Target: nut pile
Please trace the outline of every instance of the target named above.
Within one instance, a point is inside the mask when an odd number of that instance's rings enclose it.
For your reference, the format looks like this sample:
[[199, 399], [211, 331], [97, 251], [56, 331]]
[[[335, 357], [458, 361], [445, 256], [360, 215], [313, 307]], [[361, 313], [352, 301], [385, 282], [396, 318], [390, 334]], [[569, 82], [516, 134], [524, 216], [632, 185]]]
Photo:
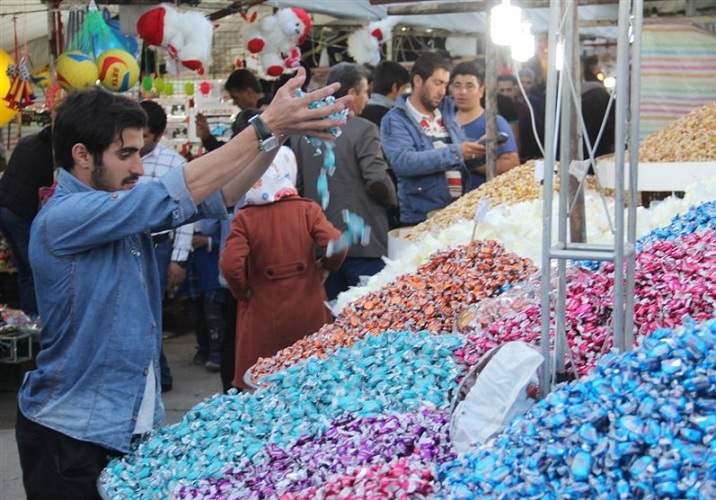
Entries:
[[462, 219], [472, 220], [479, 200], [486, 199], [493, 206], [504, 203], [514, 203], [539, 198], [541, 187], [535, 180], [534, 175], [535, 161], [530, 161], [524, 164], [514, 168], [490, 181], [483, 184], [476, 189], [466, 194], [422, 223], [405, 232], [405, 239], [414, 240], [419, 238], [421, 233], [428, 232], [451, 225]]
[[519, 417], [490, 445], [482, 447], [438, 468], [438, 479], [442, 482], [441, 497], [449, 498], [716, 498], [716, 457], [713, 453], [716, 431], [716, 320], [697, 327], [690, 323], [682, 332], [661, 329], [645, 340], [638, 350], [620, 356], [606, 355], [589, 378], [558, 388], [524, 415]]
[[645, 138], [640, 147], [640, 162], [647, 162], [712, 161], [716, 161], [716, 102], [697, 109], [669, 124], [663, 129]]
[[385, 331], [408, 330], [412, 331], [427, 330], [433, 333], [451, 332], [456, 313], [467, 304], [472, 304], [499, 293], [504, 285], [524, 280], [536, 270], [529, 261], [508, 252], [495, 241], [476, 241], [469, 244], [434, 254], [429, 261], [421, 266], [416, 273], [403, 275], [376, 292], [371, 293], [352, 303], [344, 309], [333, 324], [326, 325], [315, 334], [309, 336], [280, 351], [271, 358], [261, 358], [251, 370], [252, 376], [257, 379], [267, 374], [272, 373], [312, 356], [323, 357], [337, 348], [350, 345], [367, 334], [378, 334]]

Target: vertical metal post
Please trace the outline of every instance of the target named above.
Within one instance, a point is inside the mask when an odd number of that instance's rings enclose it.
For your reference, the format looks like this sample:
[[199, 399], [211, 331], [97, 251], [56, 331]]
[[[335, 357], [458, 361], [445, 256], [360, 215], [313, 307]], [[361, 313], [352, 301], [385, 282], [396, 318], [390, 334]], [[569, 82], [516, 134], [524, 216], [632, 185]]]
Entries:
[[551, 273], [550, 269], [551, 259], [551, 239], [553, 180], [555, 153], [553, 146], [555, 134], [556, 116], [556, 109], [557, 73], [555, 65], [555, 58], [560, 19], [560, 0], [550, 0], [550, 16], [548, 38], [548, 63], [546, 89], [545, 146], [543, 195], [542, 273], [541, 282], [541, 349], [545, 359], [540, 376], [540, 388], [543, 395], [547, 394], [551, 388], [550, 333], [550, 303]]
[[621, 352], [625, 351], [624, 332], [624, 301], [625, 295], [624, 268], [624, 170], [626, 129], [629, 80], [629, 69], [628, 52], [629, 44], [628, 35], [630, 7], [630, 0], [620, 0], [619, 7], [617, 50], [617, 68], [615, 136], [615, 226], [614, 291], [613, 329], [614, 335], [614, 346]]
[[[584, 160], [581, 127], [582, 116], [581, 97], [582, 79], [578, 9], [579, 0], [575, 0], [569, 21], [571, 31], [567, 31], [567, 37], [572, 41], [571, 50], [565, 53], [565, 59], [570, 61], [570, 77], [574, 84], [576, 99], [570, 99], [573, 105], [573, 113], [571, 141], [570, 147], [572, 160]], [[569, 213], [569, 242], [587, 242], [587, 234], [584, 190], [579, 188], [579, 180], [570, 174], [569, 179], [569, 205], [572, 209]], [[570, 91], [566, 89], [567, 95], [571, 95]]]
[[[572, 157], [571, 145], [572, 135], [573, 111], [574, 107], [572, 99], [564, 98], [557, 104], [561, 106], [559, 131], [560, 135], [560, 154], [559, 171], [560, 187], [558, 201], [558, 248], [565, 248], [569, 239], [568, 227], [569, 167]], [[564, 359], [566, 348], [566, 330], [565, 326], [566, 308], [566, 260], [561, 259], [557, 262], [558, 274], [558, 283], [555, 310], [555, 367], [557, 373], [564, 373]], [[568, 93], [569, 86], [568, 81], [571, 76], [571, 58], [574, 41], [572, 34], [576, 27], [574, 26], [572, 13], [576, 10], [573, 0], [565, 0], [563, 14], [566, 20], [565, 29], [566, 34], [565, 38], [563, 66], [559, 74], [563, 93]]]
[[495, 140], [497, 132], [496, 127], [497, 105], [497, 48], [491, 39], [489, 33], [485, 34], [485, 102], [486, 134], [487, 138], [485, 164], [486, 178], [488, 181], [492, 179], [496, 176], [496, 142]]
[[630, 115], [629, 152], [629, 197], [627, 231], [627, 239], [630, 252], [627, 258], [625, 317], [625, 350], [631, 350], [633, 346], [635, 275], [636, 214], [638, 191], [639, 145], [640, 125], [640, 97], [641, 75], [640, 71], [641, 55], [641, 40], [643, 17], [643, 0], [633, 0], [633, 22], [632, 29], [633, 37], [631, 59], [631, 92]]

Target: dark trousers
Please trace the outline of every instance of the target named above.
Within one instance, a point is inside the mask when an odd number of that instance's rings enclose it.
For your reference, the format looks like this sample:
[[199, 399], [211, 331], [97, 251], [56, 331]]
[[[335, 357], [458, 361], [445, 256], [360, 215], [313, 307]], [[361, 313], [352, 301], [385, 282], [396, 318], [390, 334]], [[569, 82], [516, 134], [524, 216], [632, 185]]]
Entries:
[[199, 353], [210, 358], [216, 358], [216, 362], [220, 356], [222, 341], [225, 336], [226, 327], [224, 307], [227, 300], [228, 291], [224, 288], [205, 292], [199, 297], [192, 300], [194, 312], [195, 329]]
[[19, 217], [5, 207], [0, 207], [0, 232], [3, 235], [9, 246], [13, 262], [17, 270], [17, 276], [20, 301], [20, 307], [26, 314], [33, 315], [37, 315], [37, 306], [36, 302], [33, 278], [28, 255], [28, 251], [30, 232], [30, 224], [24, 219]]
[[324, 285], [326, 292], [329, 301], [335, 300], [338, 295], [349, 288], [358, 284], [360, 280], [360, 276], [371, 276], [381, 271], [385, 265], [384, 261], [380, 258], [347, 257], [339, 270], [330, 274]]
[[102, 470], [111, 459], [122, 454], [88, 442], [77, 440], [29, 420], [18, 410], [16, 428], [16, 438], [23, 477], [23, 482], [28, 500], [80, 500], [100, 498], [97, 489], [97, 480]]
[[[173, 243], [169, 238], [155, 245], [155, 256], [157, 260], [160, 280], [160, 288], [163, 300], [167, 285], [167, 273], [170, 262], [173, 249]], [[162, 388], [170, 388], [173, 384], [173, 378], [166, 358], [162, 347], [160, 353], [160, 380]]]
[[226, 392], [231, 388], [234, 375], [235, 365], [236, 332], [237, 312], [237, 302], [227, 291], [227, 299], [224, 308], [224, 314], [226, 329], [221, 344], [221, 368], [220, 372], [222, 381], [223, 391]]

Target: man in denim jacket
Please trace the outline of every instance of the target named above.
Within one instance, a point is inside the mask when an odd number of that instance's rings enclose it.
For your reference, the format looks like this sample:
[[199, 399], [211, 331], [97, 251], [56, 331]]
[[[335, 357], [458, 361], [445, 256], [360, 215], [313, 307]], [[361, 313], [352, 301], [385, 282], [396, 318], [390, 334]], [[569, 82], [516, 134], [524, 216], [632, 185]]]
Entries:
[[299, 98], [293, 97], [306, 76], [302, 70], [282, 88], [255, 124], [215, 151], [167, 173], [157, 182], [137, 184], [143, 170], [140, 153], [147, 116], [137, 102], [96, 88], [69, 95], [58, 110], [53, 131], [55, 157], [60, 168], [57, 189], [32, 224], [29, 252], [43, 328], [36, 369], [28, 373], [19, 392], [16, 437], [27, 498], [97, 498], [96, 481], [109, 456], [128, 452], [134, 436], [145, 434], [161, 423], [164, 414], [158, 381], [161, 334], [161, 299], [158, 268], [150, 233], [188, 223], [203, 217], [226, 218], [225, 205], [233, 205], [258, 180], [274, 158], [278, 146], [289, 134], [308, 134], [331, 138], [323, 131], [342, 122], [322, 118], [345, 107], [345, 99], [316, 111], [307, 109], [310, 102], [336, 92], [337, 84]]
[[450, 62], [435, 53], [425, 53], [418, 58], [411, 71], [412, 94], [408, 97], [401, 97], [381, 121], [381, 141], [384, 152], [397, 177], [401, 225], [408, 226], [425, 221], [429, 212], [443, 208], [463, 193], [469, 178], [464, 161], [474, 158], [485, 150], [480, 144], [466, 141], [464, 133], [455, 118], [454, 104], [449, 98], [445, 98], [449, 78]]

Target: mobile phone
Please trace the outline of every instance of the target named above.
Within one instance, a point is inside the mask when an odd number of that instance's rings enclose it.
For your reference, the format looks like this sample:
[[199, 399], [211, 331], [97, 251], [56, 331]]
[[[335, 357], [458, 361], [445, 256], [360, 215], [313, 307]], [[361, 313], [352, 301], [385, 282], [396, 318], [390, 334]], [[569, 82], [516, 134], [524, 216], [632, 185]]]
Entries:
[[[509, 134], [502, 132], [498, 132], [497, 137], [496, 143], [497, 145], [501, 145], [507, 142], [509, 138]], [[487, 139], [488, 138], [484, 137], [477, 141], [478, 143], [483, 145], [487, 143]]]

